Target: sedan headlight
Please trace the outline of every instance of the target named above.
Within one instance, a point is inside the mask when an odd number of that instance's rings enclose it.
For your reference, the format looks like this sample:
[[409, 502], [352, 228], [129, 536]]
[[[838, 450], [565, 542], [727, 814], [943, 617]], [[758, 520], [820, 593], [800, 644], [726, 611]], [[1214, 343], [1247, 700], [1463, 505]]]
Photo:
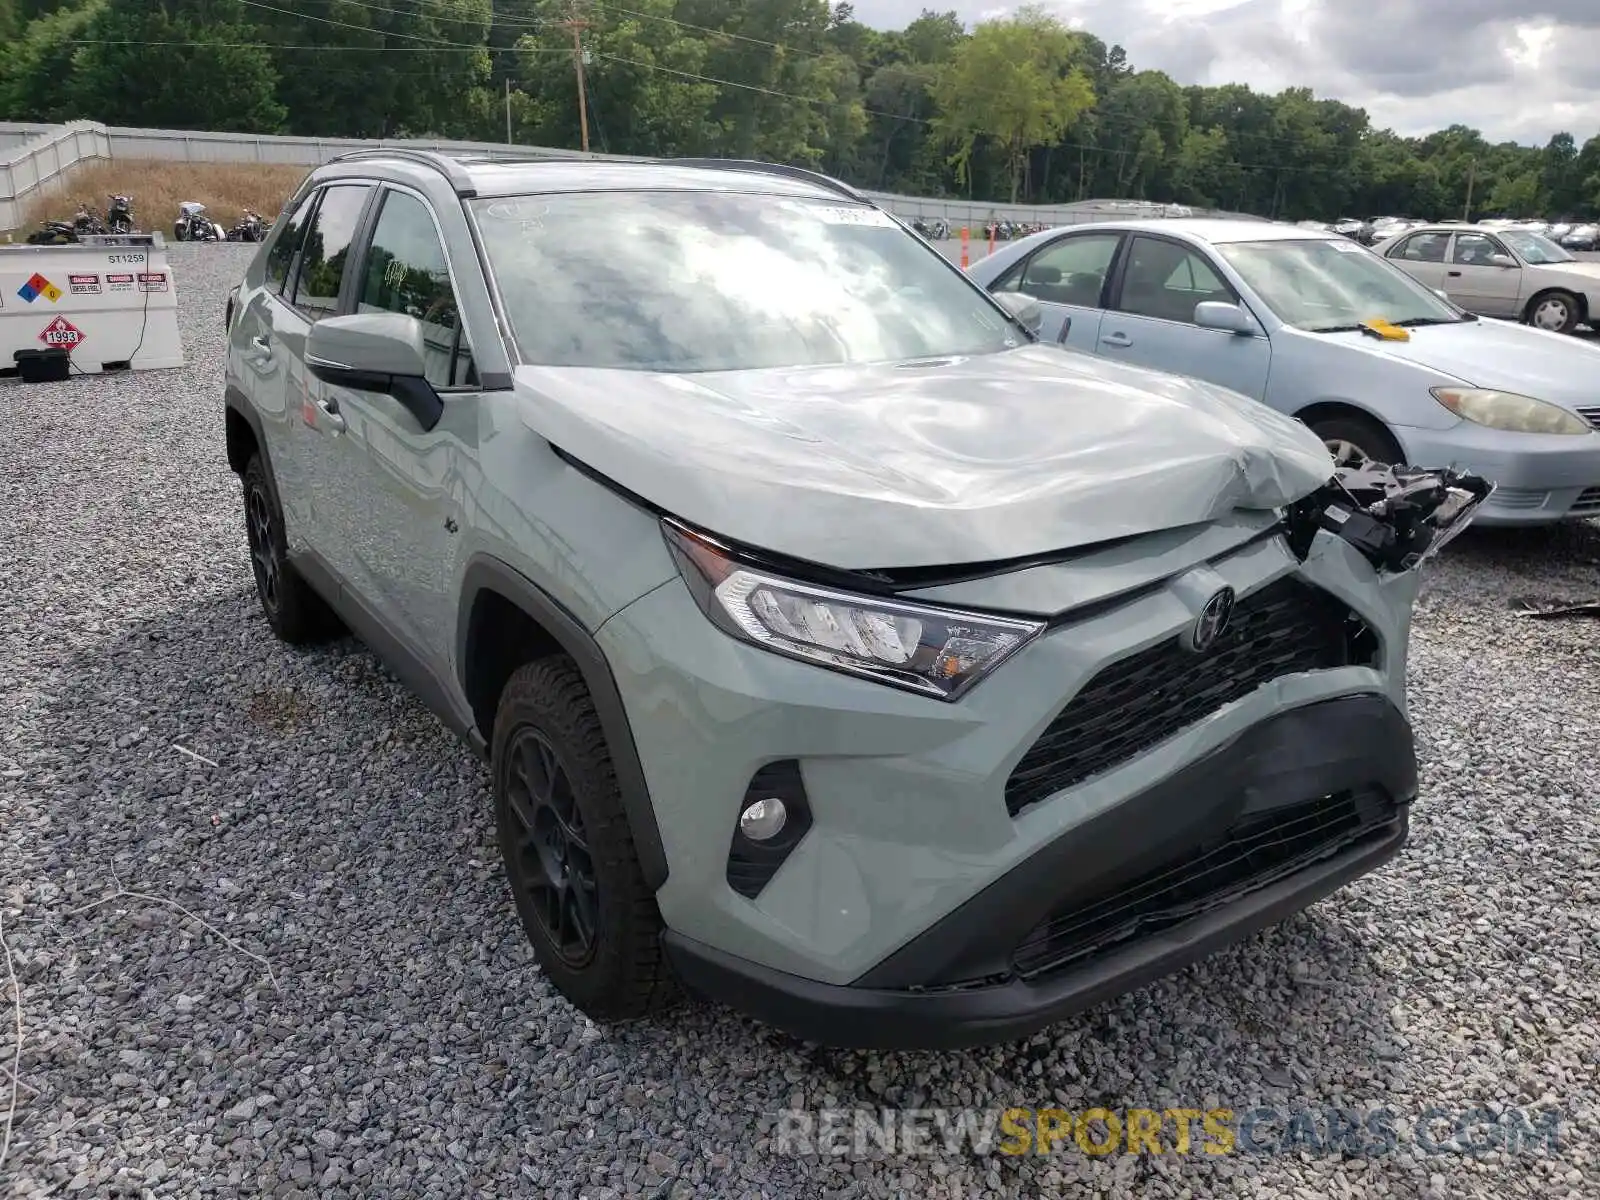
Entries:
[[1582, 435], [1590, 432], [1590, 425], [1577, 415], [1553, 404], [1526, 396], [1489, 389], [1450, 387], [1435, 387], [1430, 392], [1439, 403], [1461, 418], [1486, 427], [1509, 432]]
[[730, 636], [782, 655], [953, 702], [1044, 629], [1045, 622], [960, 611], [845, 591], [785, 577], [739, 559], [729, 548], [670, 519], [662, 522], [664, 534], [694, 597], [709, 619]]

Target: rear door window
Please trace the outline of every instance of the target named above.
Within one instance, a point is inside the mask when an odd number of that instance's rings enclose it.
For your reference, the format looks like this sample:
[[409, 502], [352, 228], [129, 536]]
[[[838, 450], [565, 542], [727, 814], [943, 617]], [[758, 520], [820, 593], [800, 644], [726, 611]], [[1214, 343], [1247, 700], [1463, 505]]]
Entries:
[[346, 266], [365, 205], [373, 189], [367, 184], [340, 184], [327, 187], [306, 232], [293, 292], [292, 304], [312, 321], [337, 313]]
[[1441, 263], [1445, 261], [1446, 251], [1450, 236], [1446, 233], [1423, 233], [1411, 236], [1389, 253], [1389, 257], [1416, 262]]
[[1021, 291], [1043, 302], [1094, 308], [1099, 307], [1105, 277], [1122, 235], [1118, 233], [1104, 232], [1068, 235], [1034, 253], [1019, 272], [1014, 272], [995, 291]]

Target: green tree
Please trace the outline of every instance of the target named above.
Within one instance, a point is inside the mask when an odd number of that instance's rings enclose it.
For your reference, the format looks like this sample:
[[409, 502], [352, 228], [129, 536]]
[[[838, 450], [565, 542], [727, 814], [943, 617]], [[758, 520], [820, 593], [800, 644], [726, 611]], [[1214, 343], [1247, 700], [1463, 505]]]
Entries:
[[97, 112], [92, 97], [84, 97], [75, 62], [81, 48], [78, 42], [95, 23], [101, 8], [101, 0], [94, 0], [81, 6], [48, 12], [31, 20], [8, 45], [8, 51], [0, 60], [0, 110], [15, 120], [62, 121], [92, 118]]
[[274, 133], [282, 126], [286, 110], [276, 99], [277, 77], [269, 51], [250, 44], [256, 35], [237, 0], [101, 0], [92, 20], [83, 28], [87, 44], [74, 56], [72, 90], [87, 112], [107, 123]]
[[1001, 146], [1008, 170], [1011, 202], [1016, 202], [1029, 152], [1059, 138], [1095, 100], [1089, 76], [1077, 66], [1078, 42], [1066, 27], [1039, 8], [1028, 5], [1011, 18], [981, 23], [938, 72], [932, 89], [940, 114], [936, 124], [938, 131], [955, 150], [951, 160], [963, 182], [969, 180], [973, 152], [980, 139], [991, 138]]

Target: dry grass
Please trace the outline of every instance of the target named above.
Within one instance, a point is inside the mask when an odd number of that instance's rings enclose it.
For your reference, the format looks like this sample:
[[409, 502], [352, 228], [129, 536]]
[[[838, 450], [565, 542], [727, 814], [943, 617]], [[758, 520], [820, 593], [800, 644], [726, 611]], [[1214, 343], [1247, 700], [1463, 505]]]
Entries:
[[124, 159], [87, 165], [72, 172], [60, 190], [38, 198], [29, 206], [27, 230], [47, 219], [71, 219], [80, 201], [87, 202], [103, 216], [112, 193], [131, 194], [137, 229], [170, 229], [180, 202], [192, 200], [207, 204], [207, 215], [229, 228], [246, 207], [270, 221], [278, 216], [289, 196], [310, 170], [307, 166], [279, 164], [182, 163], [140, 159]]

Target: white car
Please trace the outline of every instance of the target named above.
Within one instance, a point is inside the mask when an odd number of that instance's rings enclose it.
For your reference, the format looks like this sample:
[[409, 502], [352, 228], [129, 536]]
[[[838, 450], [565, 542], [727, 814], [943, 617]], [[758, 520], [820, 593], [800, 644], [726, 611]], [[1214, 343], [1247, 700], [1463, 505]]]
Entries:
[[1600, 262], [1580, 261], [1553, 240], [1529, 229], [1436, 224], [1411, 230], [1376, 245], [1373, 249], [1423, 284], [1441, 292], [1467, 311], [1483, 316], [1519, 320], [1551, 332], [1570, 333], [1580, 325], [1600, 319]]

